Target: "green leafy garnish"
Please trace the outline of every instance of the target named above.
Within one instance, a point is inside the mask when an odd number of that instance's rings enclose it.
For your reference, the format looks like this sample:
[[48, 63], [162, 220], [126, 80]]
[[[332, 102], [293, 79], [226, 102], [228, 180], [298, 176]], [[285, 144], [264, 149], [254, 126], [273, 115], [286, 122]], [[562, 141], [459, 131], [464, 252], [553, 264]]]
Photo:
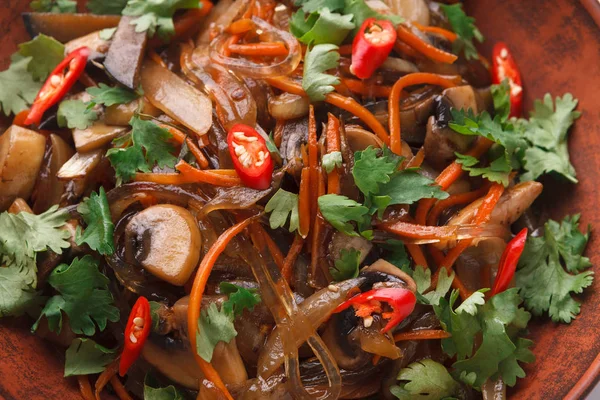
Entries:
[[85, 91], [92, 96], [91, 101], [87, 102], [88, 109], [92, 108], [97, 104], [101, 104], [105, 106], [111, 106], [117, 104], [124, 104], [132, 102], [138, 97], [136, 93], [126, 88], [117, 86], [113, 87], [107, 85], [101, 82], [98, 87], [90, 87]]
[[111, 255], [115, 252], [114, 237], [114, 225], [112, 221], [108, 202], [104, 188], [100, 187], [98, 195], [93, 191], [90, 197], [85, 199], [78, 207], [77, 211], [81, 214], [87, 226], [82, 236], [81, 232], [81, 228], [78, 227], [76, 239], [77, 244], [87, 243], [91, 249], [97, 251], [103, 255]]
[[11, 58], [12, 62], [7, 70], [0, 72], [0, 106], [7, 117], [12, 113], [16, 114], [28, 108], [33, 102], [42, 86], [42, 82], [36, 82], [28, 71], [28, 67], [33, 57], [23, 57], [16, 52]]
[[[333, 194], [329, 194], [318, 197], [318, 205], [322, 215], [334, 228], [343, 233], [350, 236], [359, 236], [355, 231], [355, 227], [349, 222], [356, 222], [361, 229], [370, 221], [368, 208], [344, 196]], [[372, 231], [360, 232], [365, 237], [370, 238]]]
[[379, 156], [380, 151], [371, 146], [366, 149], [355, 153], [354, 166], [352, 170], [354, 181], [358, 188], [367, 197], [380, 191], [380, 185], [389, 183], [392, 175], [397, 171], [401, 159], [394, 157]]
[[414, 272], [410, 269], [411, 262], [406, 251], [406, 249], [403, 242], [399, 240], [394, 239], [390, 239], [383, 243], [378, 244], [378, 247], [384, 250], [382, 256], [383, 259], [389, 262], [410, 275]]
[[223, 306], [220, 311], [215, 303], [211, 303], [206, 309], [202, 310], [201, 315], [198, 321], [198, 329], [196, 334], [197, 342], [196, 350], [198, 355], [207, 362], [211, 362], [215, 346], [220, 342], [229, 343], [237, 334], [233, 322], [233, 316], [225, 311]]
[[147, 32], [151, 38], [156, 32], [161, 39], [167, 39], [174, 34], [174, 29], [173, 16], [177, 10], [186, 9], [199, 8], [201, 3], [197, 0], [129, 0], [122, 12], [123, 15], [137, 17], [131, 21], [131, 25], [135, 25], [136, 32]]
[[439, 305], [440, 299], [445, 297], [451, 287], [455, 274], [453, 270], [449, 276], [448, 271], [444, 268], [441, 269], [439, 275], [437, 284], [435, 289], [431, 291], [428, 291], [431, 286], [431, 270], [422, 266], [416, 266], [412, 276], [417, 286], [417, 291], [422, 295], [422, 299], [427, 300], [423, 302], [433, 306]]
[[342, 281], [348, 279], [357, 277], [359, 273], [359, 269], [361, 252], [356, 249], [341, 249], [339, 256], [339, 258], [335, 260], [335, 268], [330, 268], [329, 270], [332, 276], [335, 281]]
[[298, 229], [299, 224], [298, 195], [281, 189], [280, 188], [265, 206], [265, 212], [270, 213], [269, 220], [271, 229], [281, 228], [285, 225], [289, 217], [290, 222], [289, 227], [289, 231], [292, 232]]
[[519, 268], [516, 274], [516, 285], [519, 289], [525, 305], [534, 315], [540, 315], [547, 312], [554, 322], [570, 323], [580, 311], [580, 303], [572, 298], [571, 293], [580, 293], [592, 284], [593, 276], [593, 271], [585, 270], [593, 266], [588, 258], [583, 256], [589, 237], [589, 231], [584, 234], [580, 232], [578, 227], [580, 219], [579, 215], [565, 217], [561, 222], [550, 220], [544, 225], [544, 235], [540, 237], [529, 237], [519, 263]]
[[76, 338], [72, 342], [65, 354], [65, 368], [64, 377], [72, 376], [94, 374], [100, 373], [104, 371], [106, 366], [113, 361], [116, 356], [115, 350], [108, 349], [98, 344], [94, 341], [90, 339]]
[[290, 30], [302, 43], [315, 45], [328, 43], [338, 45], [340, 45], [355, 26], [352, 22], [353, 15], [343, 15], [336, 13], [332, 13], [328, 8], [324, 8], [319, 11], [311, 14], [305, 19], [303, 10], [299, 10], [294, 14], [290, 20]]
[[255, 306], [261, 302], [261, 298], [260, 295], [256, 289], [247, 289], [237, 285], [226, 282], [221, 282], [219, 286], [221, 293], [225, 294], [229, 297], [223, 304], [222, 311], [234, 317], [236, 317], [242, 314], [244, 309], [253, 310]]
[[342, 155], [340, 151], [334, 151], [323, 155], [322, 160], [322, 165], [325, 169], [327, 173], [331, 173], [335, 168], [341, 168], [343, 163]]
[[452, 377], [445, 367], [441, 364], [429, 359], [425, 359], [409, 365], [401, 370], [397, 378], [401, 384], [390, 387], [390, 392], [399, 399], [404, 400], [433, 400], [446, 399], [456, 394], [460, 386]]
[[63, 13], [77, 13], [77, 2], [74, 0], [35, 0], [30, 3], [30, 7], [35, 11], [40, 12]]
[[70, 129], [86, 129], [92, 125], [99, 117], [95, 111], [89, 110], [87, 104], [80, 100], [65, 100], [60, 103], [57, 113], [57, 122], [60, 127], [67, 127]]
[[475, 39], [480, 43], [484, 41], [484, 37], [475, 25], [475, 19], [466, 15], [461, 4], [457, 3], [452, 5], [440, 4], [441, 8], [446, 15], [454, 32], [459, 36], [453, 43], [453, 51], [457, 54], [464, 50], [465, 57], [467, 60], [472, 59], [478, 59], [479, 55], [474, 45], [473, 40]]
[[43, 315], [47, 317], [49, 330], [60, 333], [62, 329], [63, 311], [68, 317], [71, 328], [74, 333], [90, 336], [96, 334], [96, 325], [101, 332], [105, 329], [108, 321], [115, 322], [119, 320], [119, 310], [113, 304], [113, 296], [108, 289], [109, 279], [98, 270], [99, 262], [88, 254], [81, 259], [75, 258], [70, 265], [62, 264], [52, 271], [47, 282], [59, 293], [48, 300], [32, 330], [36, 330]]
[[143, 120], [136, 116], [131, 119], [130, 124], [132, 128], [132, 133], [122, 138], [118, 139], [118, 144], [127, 144], [127, 146], [109, 149], [107, 155], [115, 171], [119, 181], [128, 181], [134, 177], [137, 171], [150, 172], [155, 164], [162, 168], [168, 167], [173, 168], [178, 158], [171, 153], [175, 151], [174, 146], [167, 141], [171, 138], [171, 133], [150, 121]]
[[90, 11], [91, 13], [99, 15], [120, 15], [123, 10], [127, 4], [128, 0], [88, 0], [86, 6]]
[[509, 185], [509, 175], [512, 170], [512, 166], [509, 160], [504, 156], [501, 156], [489, 164], [489, 166], [483, 167], [474, 167], [481, 162], [477, 158], [459, 153], [454, 153], [457, 157], [456, 162], [462, 165], [462, 170], [469, 172], [470, 177], [481, 176], [489, 180], [489, 181], [503, 184], [505, 187]]
[[117, 28], [116, 27], [114, 28], [107, 28], [100, 31], [99, 30], [99, 34], [98, 34], [100, 38], [101, 39], [106, 41], [111, 40], [115, 33]]
[[508, 79], [504, 79], [500, 84], [491, 85], [491, 90], [495, 113], [495, 114], [500, 116], [501, 121], [505, 121], [509, 118], [511, 104], [510, 101], [510, 87]]
[[32, 57], [27, 68], [34, 80], [39, 81], [45, 80], [49, 75], [64, 58], [65, 46], [53, 38], [40, 33], [31, 41], [20, 44], [18, 54], [24, 57]]
[[543, 99], [534, 101], [534, 111], [530, 113], [530, 121], [520, 120], [520, 126], [523, 130], [524, 136], [531, 145], [525, 150], [523, 161], [525, 172], [521, 177], [525, 180], [534, 180], [547, 173], [557, 173], [571, 182], [577, 183], [576, 172], [570, 161], [567, 140], [567, 134], [570, 127], [576, 119], [580, 117], [580, 112], [574, 111], [577, 106], [578, 100], [573, 98], [572, 94], [568, 93], [561, 97], [556, 97], [554, 104], [550, 94], [546, 94]]
[[353, 21], [356, 27], [354, 32], [355, 34], [367, 18], [374, 18], [377, 20], [385, 19], [391, 21], [395, 25], [401, 24], [404, 20], [401, 16], [390, 14], [381, 14], [372, 9], [364, 0], [346, 0], [342, 14], [346, 15], [353, 14]]
[[170, 385], [166, 387], [158, 387], [158, 384], [154, 378], [149, 374], [147, 374], [144, 380], [144, 400], [185, 400], [185, 398], [181, 392], [174, 386]]
[[302, 84], [304, 90], [312, 101], [321, 101], [325, 99], [325, 95], [335, 90], [333, 85], [338, 85], [340, 82], [338, 78], [325, 72], [338, 66], [340, 56], [337, 51], [338, 47], [332, 44], [319, 44], [311, 48], [307, 48], [304, 60], [304, 70]]

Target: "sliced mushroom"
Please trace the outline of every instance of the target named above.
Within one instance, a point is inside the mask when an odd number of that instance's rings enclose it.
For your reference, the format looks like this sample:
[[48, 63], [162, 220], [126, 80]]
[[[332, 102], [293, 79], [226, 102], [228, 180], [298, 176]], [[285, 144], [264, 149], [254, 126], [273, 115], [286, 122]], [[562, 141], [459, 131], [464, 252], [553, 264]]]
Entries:
[[452, 107], [458, 110], [464, 110], [473, 109], [474, 114], [478, 114], [485, 109], [484, 103], [479, 94], [471, 85], [464, 85], [446, 89], [442, 92], [442, 96], [446, 97], [449, 100]]
[[6, 130], [0, 137], [0, 211], [7, 209], [14, 200], [19, 197], [26, 199], [31, 195], [45, 152], [46, 140], [44, 136], [32, 130], [13, 125]]
[[81, 37], [72, 40], [65, 44], [65, 54], [69, 54], [75, 50], [85, 46], [91, 50], [91, 55], [87, 58], [90, 60], [95, 60], [100, 59], [104, 57], [108, 51], [110, 44], [110, 42], [101, 38], [100, 35], [100, 31], [96, 31]]
[[105, 146], [118, 136], [126, 131], [126, 127], [116, 126], [111, 126], [101, 121], [97, 121], [85, 129], [73, 129], [73, 139], [78, 152], [89, 152]]
[[385, 0], [393, 14], [403, 16], [408, 22], [416, 22], [427, 27], [430, 22], [430, 16], [428, 4], [425, 0]]
[[373, 273], [374, 272], [387, 275], [396, 279], [387, 279], [386, 282], [390, 282], [391, 281], [395, 283], [405, 287], [410, 290], [416, 293], [417, 289], [416, 283], [414, 281], [410, 276], [392, 264], [387, 261], [383, 259], [378, 259], [377, 261], [362, 270], [361, 274]]
[[138, 32], [135, 25], [131, 23], [134, 17], [122, 17], [119, 23], [117, 30], [114, 35], [104, 63], [106, 70], [116, 81], [133, 90], [138, 88], [140, 81], [140, 70], [144, 57], [147, 40], [147, 36], [146, 32]]
[[282, 136], [280, 148], [280, 152], [284, 161], [288, 168], [288, 173], [298, 178], [299, 178], [303, 166], [301, 150], [302, 145], [307, 143], [308, 137], [308, 118], [305, 117], [293, 120], [285, 121], [282, 132]]
[[99, 164], [103, 154], [102, 148], [94, 151], [86, 153], [75, 153], [60, 169], [57, 174], [58, 179], [63, 180], [79, 180], [83, 179]]
[[361, 127], [357, 125], [348, 125], [345, 127], [347, 140], [350, 147], [353, 152], [360, 151], [364, 150], [370, 146], [374, 147], [379, 148], [383, 147], [383, 142], [377, 136]]
[[59, 41], [64, 43], [96, 31], [117, 26], [121, 17], [116, 15], [97, 15], [89, 13], [78, 13], [74, 14], [70, 13], [64, 14], [31, 12], [33, 13], [22, 13], [24, 24], [31, 37], [34, 37], [41, 33], [54, 38]]
[[138, 263], [149, 272], [159, 278], [174, 285], [183, 286], [188, 280], [197, 265], [200, 257], [201, 241], [201, 235], [195, 218], [187, 209], [178, 206], [162, 204], [150, 207], [135, 215], [128, 224], [126, 230], [126, 253], [134, 255], [135, 259], [131, 261]]
[[[104, 120], [107, 125], [128, 126], [131, 119], [139, 108], [140, 99], [137, 99], [129, 103], [123, 104], [117, 104], [106, 107], [105, 112]], [[149, 101], [143, 101], [141, 113], [157, 117], [161, 114], [160, 110], [152, 105]]]

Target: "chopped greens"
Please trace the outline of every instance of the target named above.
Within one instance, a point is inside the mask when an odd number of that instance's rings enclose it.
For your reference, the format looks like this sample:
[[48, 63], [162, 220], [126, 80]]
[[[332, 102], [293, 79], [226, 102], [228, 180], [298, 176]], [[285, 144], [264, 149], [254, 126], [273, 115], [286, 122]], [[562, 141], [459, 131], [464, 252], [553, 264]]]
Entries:
[[144, 380], [144, 400], [185, 400], [185, 398], [181, 392], [174, 386], [170, 385], [166, 387], [158, 387], [158, 384], [154, 378], [149, 374], [147, 374]]
[[370, 218], [368, 214], [368, 208], [344, 196], [333, 194], [329, 194], [318, 197], [318, 205], [322, 215], [334, 228], [343, 233], [350, 236], [359, 236], [356, 232], [354, 227], [350, 222], [356, 222], [361, 230], [361, 235], [369, 239], [372, 234], [372, 230], [364, 230], [365, 226], [370, 227]]
[[77, 13], [77, 2], [74, 0], [35, 0], [30, 3], [30, 7], [35, 11], [40, 12], [63, 13]]
[[271, 229], [281, 228], [285, 225], [289, 216], [289, 231], [292, 232], [297, 230], [299, 225], [298, 204], [298, 195], [281, 189], [279, 189], [266, 205], [265, 210], [266, 213], [270, 213], [269, 220]]
[[459, 383], [455, 381], [446, 368], [441, 364], [429, 359], [424, 359], [413, 363], [402, 369], [397, 378], [400, 385], [395, 385], [390, 388], [390, 392], [396, 397], [401, 400], [431, 400], [448, 399], [459, 391]]
[[87, 103], [88, 109], [92, 108], [97, 104], [101, 104], [105, 106], [111, 106], [117, 104], [124, 104], [129, 103], [137, 99], [138, 95], [134, 92], [126, 88], [117, 86], [112, 87], [100, 82], [99, 87], [90, 87], [85, 91], [92, 96], [91, 100]]
[[24, 57], [32, 57], [27, 68], [34, 80], [39, 81], [45, 80], [56, 67], [64, 58], [65, 46], [53, 38], [42, 34], [40, 34], [30, 41], [20, 44], [18, 54]]
[[32, 104], [43, 84], [35, 81], [28, 71], [28, 67], [33, 58], [31, 57], [23, 57], [17, 53], [10, 58], [12, 62], [7, 70], [0, 72], [0, 106], [5, 115], [16, 114], [26, 109]]
[[70, 129], [86, 129], [92, 125], [99, 117], [97, 113], [93, 110], [89, 110], [87, 104], [80, 100], [65, 100], [60, 103], [57, 114], [57, 122], [60, 127], [67, 127]]
[[222, 310], [228, 314], [236, 317], [242, 314], [244, 309], [253, 310], [255, 306], [262, 301], [257, 289], [247, 289], [237, 285], [226, 282], [221, 282], [219, 285], [220, 292], [228, 296], [228, 300], [223, 303]]
[[228, 343], [238, 335], [233, 323], [233, 316], [225, 311], [223, 306], [220, 311], [215, 303], [211, 303], [206, 309], [202, 310], [201, 315], [198, 321], [198, 329], [196, 334], [197, 346], [196, 350], [198, 355], [207, 362], [211, 362], [213, 355], [215, 346], [220, 342]]
[[76, 209], [82, 216], [87, 225], [85, 231], [81, 234], [81, 228], [78, 226], [76, 241], [78, 245], [85, 243], [89, 245], [91, 249], [97, 251], [103, 255], [111, 255], [115, 252], [114, 237], [114, 225], [112, 221], [108, 202], [104, 188], [100, 187], [98, 194], [92, 192], [89, 198], [84, 199]]
[[136, 26], [136, 32], [147, 32], [150, 37], [154, 36], [156, 32], [161, 39], [167, 39], [175, 33], [173, 20], [173, 16], [177, 10], [186, 9], [199, 8], [201, 3], [197, 0], [129, 0], [121, 13], [126, 16], [137, 17], [132, 20], [131, 24]]
[[440, 4], [440, 7], [447, 17], [453, 30], [459, 37], [453, 42], [453, 49], [456, 54], [458, 54], [463, 51], [467, 60], [474, 59], [478, 59], [479, 55], [473, 42], [475, 38], [480, 43], [484, 41], [484, 37], [475, 25], [475, 19], [465, 14], [462, 4], [458, 3], [452, 5]]
[[338, 260], [337, 258], [334, 263], [335, 267], [329, 269], [332, 276], [335, 281], [342, 281], [348, 279], [357, 277], [359, 273], [359, 269], [361, 252], [355, 249], [341, 249]]
[[331, 173], [334, 169], [342, 167], [343, 161], [341, 152], [337, 151], [333, 151], [333, 152], [323, 155], [322, 164], [325, 169], [327, 173]]
[[340, 82], [338, 78], [332, 75], [327, 74], [326, 71], [337, 67], [339, 62], [340, 55], [337, 51], [338, 47], [332, 44], [318, 44], [311, 48], [307, 47], [304, 60], [304, 70], [302, 84], [304, 90], [312, 101], [320, 101], [324, 100], [326, 95], [334, 90], [334, 85], [338, 85]]
[[64, 377], [72, 376], [94, 374], [103, 372], [108, 364], [116, 358], [115, 350], [108, 349], [98, 344], [94, 341], [90, 339], [76, 338], [72, 342], [65, 354], [66, 355]]

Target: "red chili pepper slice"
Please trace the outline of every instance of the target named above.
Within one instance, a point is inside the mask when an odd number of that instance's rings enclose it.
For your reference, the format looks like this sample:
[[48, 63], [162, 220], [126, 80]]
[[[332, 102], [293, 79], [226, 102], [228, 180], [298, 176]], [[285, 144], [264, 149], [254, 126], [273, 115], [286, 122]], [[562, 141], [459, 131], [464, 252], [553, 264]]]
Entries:
[[120, 376], [124, 376], [133, 363], [137, 360], [141, 352], [145, 342], [150, 333], [152, 323], [150, 309], [150, 305], [146, 297], [140, 296], [133, 307], [131, 312], [125, 329], [124, 348], [120, 358], [119, 369]]
[[394, 327], [413, 312], [416, 302], [416, 297], [414, 293], [408, 289], [398, 288], [381, 288], [375, 289], [362, 293], [347, 300], [336, 308], [332, 313], [338, 313], [352, 306], [356, 309], [356, 315], [364, 318], [374, 312], [381, 312], [380, 300], [386, 302], [392, 309], [392, 313], [382, 313], [383, 318], [389, 320], [385, 327], [380, 332], [385, 333]]
[[366, 79], [372, 76], [376, 69], [380, 67], [387, 58], [393, 47], [397, 37], [396, 31], [392, 23], [386, 20], [377, 20], [374, 18], [368, 18], [363, 23], [352, 44], [352, 61], [350, 71], [359, 78]]
[[518, 262], [524, 250], [528, 232], [527, 228], [524, 228], [508, 243], [502, 255], [499, 263], [498, 272], [492, 288], [491, 297], [506, 290], [514, 276]]
[[237, 124], [232, 127], [228, 133], [227, 141], [231, 157], [235, 168], [242, 182], [248, 187], [260, 190], [270, 188], [274, 166], [271, 156], [264, 139], [254, 128], [244, 124]]
[[510, 87], [510, 117], [521, 117], [523, 108], [523, 87], [520, 72], [512, 55], [505, 43], [499, 42], [494, 45], [492, 56], [492, 83], [496, 84], [500, 84], [504, 79], [508, 79]]
[[81, 47], [68, 55], [55, 69], [50, 75], [42, 87], [35, 100], [29, 114], [24, 122], [25, 125], [39, 124], [44, 113], [66, 95], [67, 93], [79, 78], [85, 68], [90, 52], [89, 48], [85, 47]]

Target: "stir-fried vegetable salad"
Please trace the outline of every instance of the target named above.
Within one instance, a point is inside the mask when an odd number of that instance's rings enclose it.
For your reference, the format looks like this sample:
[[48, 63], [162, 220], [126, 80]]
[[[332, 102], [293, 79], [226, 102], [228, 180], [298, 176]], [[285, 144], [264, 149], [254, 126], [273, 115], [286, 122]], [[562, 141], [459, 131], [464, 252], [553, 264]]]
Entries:
[[491, 54], [481, 54], [476, 45], [486, 39], [459, 3], [429, 1], [313, 0], [290, 2], [265, 0], [113, 0], [107, 1], [35, 0], [23, 19], [33, 39], [19, 45], [8, 68], [0, 73], [0, 106], [8, 121], [0, 138], [0, 317], [32, 316], [32, 332], [66, 348], [65, 376], [77, 380], [84, 399], [97, 399], [106, 387], [121, 399], [270, 399], [295, 398], [502, 399], [535, 359], [526, 329], [532, 315], [568, 325], [581, 311], [576, 295], [592, 284], [591, 262], [584, 254], [590, 233], [577, 215], [549, 221], [535, 199], [556, 180], [577, 184], [577, 172], [569, 160], [568, 131], [580, 115], [572, 94], [547, 94], [525, 113], [522, 94], [528, 89], [509, 44], [496, 43]]

